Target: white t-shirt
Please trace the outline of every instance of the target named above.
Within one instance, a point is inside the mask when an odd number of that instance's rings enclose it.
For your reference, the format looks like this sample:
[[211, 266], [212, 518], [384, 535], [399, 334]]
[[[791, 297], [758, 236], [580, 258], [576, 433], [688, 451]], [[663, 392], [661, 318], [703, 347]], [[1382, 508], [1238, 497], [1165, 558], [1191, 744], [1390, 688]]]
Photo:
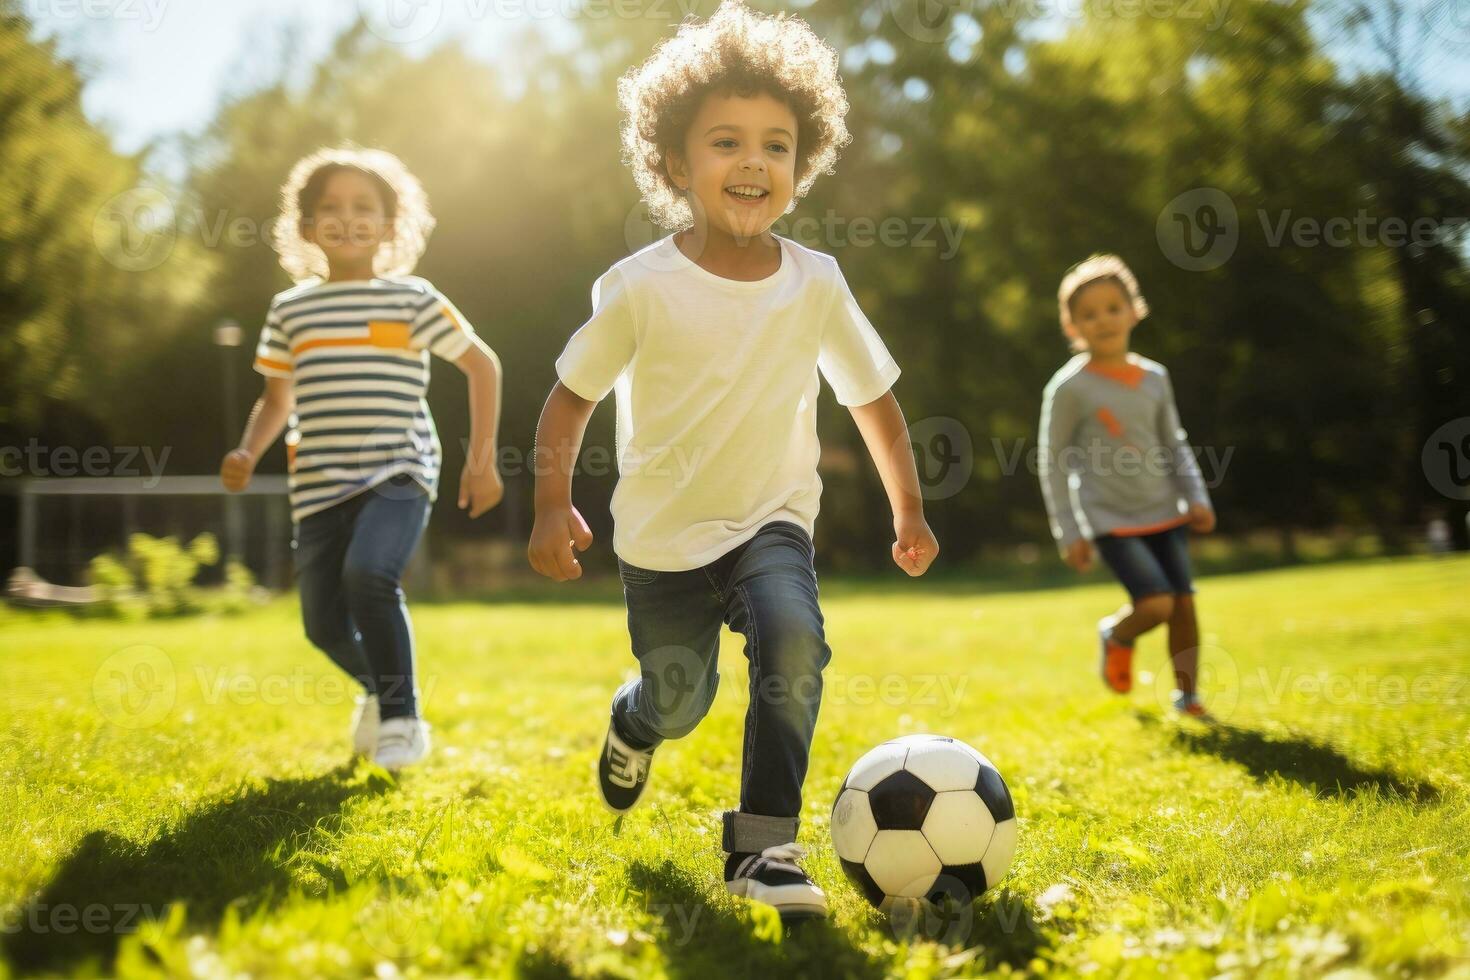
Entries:
[[900, 370], [853, 297], [834, 258], [780, 237], [781, 265], [774, 275], [752, 283], [725, 279], [700, 268], [667, 237], [618, 262], [593, 285], [593, 316], [572, 336], [556, 365], [561, 382], [579, 397], [596, 402], [616, 390], [619, 481], [610, 504], [615, 524], [613, 549], [626, 563], [658, 571], [683, 571], [708, 564], [750, 538], [766, 523], [786, 519], [812, 532], [820, 498], [816, 410], [819, 368], [843, 406], [867, 405], [889, 391]]

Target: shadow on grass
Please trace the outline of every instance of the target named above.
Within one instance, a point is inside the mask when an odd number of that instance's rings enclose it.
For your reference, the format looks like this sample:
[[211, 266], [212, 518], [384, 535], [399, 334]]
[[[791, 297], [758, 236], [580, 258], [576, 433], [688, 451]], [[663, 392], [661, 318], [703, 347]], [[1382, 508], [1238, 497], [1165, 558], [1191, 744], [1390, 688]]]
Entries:
[[976, 961], [983, 963], [988, 971], [1006, 966], [1024, 973], [1028, 967], [1053, 942], [1044, 932], [1030, 898], [1007, 887], [1000, 887], [972, 906], [973, 922], [964, 946], [980, 950]]
[[[890, 964], [872, 959], [829, 920], [811, 920], [788, 925], [779, 944], [756, 936], [753, 924], [722, 905], [709, 903], [703, 885], [670, 861], [656, 866], [636, 861], [629, 869], [630, 885], [645, 895], [648, 910], [664, 921], [659, 946], [672, 977], [743, 976], [805, 976], [882, 977]], [[937, 940], [949, 947], [951, 956], [972, 950], [965, 962], [995, 969], [1006, 966], [1023, 971], [1049, 944], [1030, 900], [1006, 887], [965, 909], [944, 912], [930, 908], [907, 920], [874, 911], [874, 927], [898, 941]]]
[[[1331, 746], [1304, 736], [1287, 733], [1277, 735], [1218, 722], [1198, 730], [1188, 727], [1175, 728], [1172, 736], [1175, 743], [1191, 751], [1205, 753], [1242, 765], [1259, 781], [1278, 775], [1308, 789], [1320, 798], [1349, 798], [1371, 791], [1403, 798], [1415, 803], [1433, 803], [1439, 799], [1439, 790], [1430, 783], [1403, 777], [1389, 770], [1361, 766]], [[1145, 723], [1158, 723], [1156, 716], [1140, 713]]]
[[144, 845], [104, 830], [85, 836], [38, 894], [8, 920], [2, 950], [16, 972], [69, 973], [88, 963], [107, 975], [122, 937], [150, 920], [166, 918], [170, 904], [184, 903], [191, 927], [213, 928], [229, 905], [240, 900], [253, 906], [285, 895], [291, 881], [284, 856], [296, 852], [293, 843], [318, 827], [333, 828], [340, 820], [342, 805], [353, 796], [381, 793], [392, 785], [385, 778], [371, 774], [355, 778], [355, 762], [311, 778], [268, 780], [263, 788], [245, 787], [203, 805]]
[[638, 860], [629, 867], [629, 884], [645, 896], [647, 910], [664, 921], [658, 943], [671, 977], [745, 976], [805, 976], [884, 977], [883, 966], [852, 945], [849, 939], [827, 920], [810, 920], [788, 925], [779, 943], [756, 937], [753, 924], [724, 905], [708, 901], [704, 885], [669, 860], [655, 866]]

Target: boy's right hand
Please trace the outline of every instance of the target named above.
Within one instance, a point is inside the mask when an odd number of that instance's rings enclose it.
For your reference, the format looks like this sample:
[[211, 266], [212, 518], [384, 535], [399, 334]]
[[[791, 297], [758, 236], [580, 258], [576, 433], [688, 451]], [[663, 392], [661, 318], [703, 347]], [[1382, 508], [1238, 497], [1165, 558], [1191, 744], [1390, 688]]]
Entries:
[[585, 551], [592, 544], [593, 536], [587, 524], [575, 507], [568, 505], [538, 511], [527, 552], [530, 563], [535, 571], [555, 581], [562, 582], [580, 578], [583, 568], [572, 550]]
[[1067, 549], [1064, 557], [1067, 564], [1079, 572], [1086, 572], [1092, 567], [1093, 559], [1093, 549], [1090, 541], [1086, 539], [1079, 539], [1071, 544]]
[[247, 488], [251, 480], [256, 463], [255, 457], [245, 449], [235, 449], [225, 456], [221, 465], [220, 474], [222, 482], [226, 490], [232, 492], [240, 492]]

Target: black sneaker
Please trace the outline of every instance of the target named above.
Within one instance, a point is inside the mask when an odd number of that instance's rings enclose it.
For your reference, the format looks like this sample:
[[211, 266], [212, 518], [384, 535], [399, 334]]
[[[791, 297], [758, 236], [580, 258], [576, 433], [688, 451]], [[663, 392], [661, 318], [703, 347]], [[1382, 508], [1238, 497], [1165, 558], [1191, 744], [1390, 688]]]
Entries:
[[728, 855], [725, 870], [727, 888], [731, 894], [774, 907], [784, 919], [811, 918], [824, 918], [828, 915], [825, 894], [796, 863], [804, 858], [805, 852], [801, 846], [792, 843], [769, 847], [759, 853], [732, 853]]
[[598, 765], [598, 786], [604, 804], [613, 812], [620, 815], [629, 811], [637, 804], [645, 788], [654, 749], [638, 749], [629, 745], [618, 735], [615, 725], [610, 721]]

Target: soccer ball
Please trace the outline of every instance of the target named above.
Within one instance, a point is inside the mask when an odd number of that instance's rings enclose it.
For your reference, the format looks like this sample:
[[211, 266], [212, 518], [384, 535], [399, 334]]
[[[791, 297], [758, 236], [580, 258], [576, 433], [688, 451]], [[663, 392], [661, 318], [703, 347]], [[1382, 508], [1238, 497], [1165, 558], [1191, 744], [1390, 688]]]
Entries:
[[860, 758], [845, 779], [832, 811], [831, 830], [836, 853], [847, 876], [874, 906], [889, 911], [895, 899], [941, 901], [956, 900], [967, 904], [999, 881], [1012, 863], [1017, 837], [1017, 823], [1010, 793], [998, 770], [984, 755], [962, 742], [937, 735], [909, 735], [883, 743]]

